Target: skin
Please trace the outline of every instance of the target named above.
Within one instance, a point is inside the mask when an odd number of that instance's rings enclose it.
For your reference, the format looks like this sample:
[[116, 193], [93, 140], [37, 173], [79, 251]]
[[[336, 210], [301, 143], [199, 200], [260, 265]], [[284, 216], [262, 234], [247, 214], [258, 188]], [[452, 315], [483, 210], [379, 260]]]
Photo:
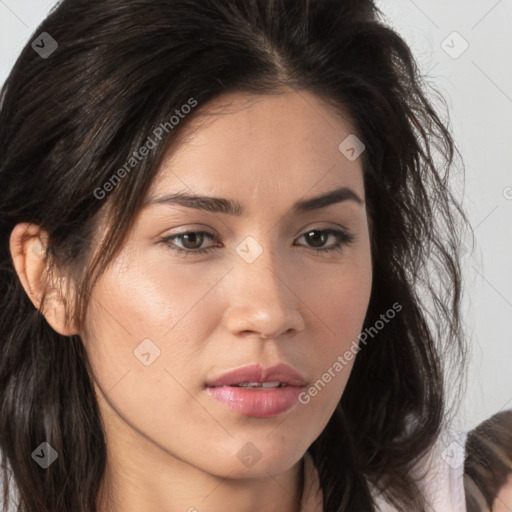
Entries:
[[512, 473], [508, 479], [506, 484], [501, 488], [493, 503], [492, 512], [512, 512]]
[[[169, 151], [148, 195], [156, 198], [181, 190], [239, 201], [247, 211], [242, 217], [196, 210], [176, 205], [155, 204], [142, 209], [121, 251], [97, 283], [82, 330], [65, 321], [64, 312], [71, 298], [56, 291], [44, 314], [54, 329], [63, 334], [80, 333], [90, 358], [101, 412], [105, 422], [108, 451], [107, 471], [98, 501], [102, 511], [107, 511], [106, 493], [111, 494], [110, 510], [127, 512], [164, 511], [297, 512], [300, 495], [299, 478], [303, 455], [325, 427], [341, 397], [353, 365], [354, 358], [313, 399], [273, 418], [252, 418], [230, 410], [206, 394], [205, 381], [252, 362], [266, 367], [284, 361], [302, 375], [310, 388], [349, 348], [361, 330], [371, 296], [372, 264], [361, 158], [349, 162], [337, 147], [355, 129], [313, 94], [285, 89], [279, 96], [253, 96], [238, 92], [212, 101], [207, 116], [197, 116], [187, 130], [195, 129], [184, 143]], [[37, 307], [44, 276], [44, 257], [38, 257], [34, 246], [47, 243], [46, 234], [34, 225], [19, 224], [11, 235], [11, 250], [19, 277]], [[350, 187], [364, 203], [348, 200], [314, 211], [292, 215], [291, 208], [296, 201], [325, 193], [341, 186]], [[322, 256], [307, 233], [312, 229], [347, 229], [356, 239], [350, 244]], [[134, 355], [135, 348], [147, 337], [160, 349], [160, 356], [146, 367]], [[263, 252], [253, 263], [247, 263], [235, 250], [248, 235], [254, 238]], [[210, 232], [215, 238], [192, 242], [181, 236], [166, 245], [160, 239], [190, 229]], [[249, 468], [236, 455], [246, 443], [254, 444], [262, 458]], [[218, 246], [209, 253], [184, 257], [171, 251], [170, 245], [182, 248]], [[337, 237], [328, 234], [319, 248], [336, 245]], [[23, 232], [33, 237], [23, 242]]]

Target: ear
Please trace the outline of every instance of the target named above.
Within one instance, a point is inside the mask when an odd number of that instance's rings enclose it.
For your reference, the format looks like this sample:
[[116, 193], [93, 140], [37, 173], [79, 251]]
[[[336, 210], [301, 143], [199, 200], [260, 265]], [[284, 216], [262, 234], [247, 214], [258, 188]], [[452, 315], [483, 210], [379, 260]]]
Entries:
[[[28, 223], [19, 223], [13, 230], [10, 237], [10, 250], [15, 270], [28, 296], [36, 308], [40, 310], [54, 330], [64, 336], [79, 334], [74, 323], [66, 319], [66, 313], [68, 305], [68, 301], [63, 292], [66, 277], [61, 277], [57, 279], [50, 277], [48, 270], [49, 262], [46, 253], [49, 238], [46, 232], [36, 225]], [[44, 304], [40, 304], [45, 288], [47, 292]]]

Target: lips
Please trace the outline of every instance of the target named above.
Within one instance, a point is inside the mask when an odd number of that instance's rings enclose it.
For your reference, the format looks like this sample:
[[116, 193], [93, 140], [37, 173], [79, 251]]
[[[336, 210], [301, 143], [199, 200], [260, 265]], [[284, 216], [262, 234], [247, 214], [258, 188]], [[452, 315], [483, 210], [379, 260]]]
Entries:
[[213, 380], [208, 381], [206, 390], [208, 395], [232, 411], [243, 415], [261, 418], [273, 418], [289, 410], [297, 404], [299, 396], [304, 390], [305, 380], [294, 370], [282, 362], [265, 370], [259, 365], [250, 365], [230, 371]]
[[[207, 382], [207, 387], [238, 386], [244, 384], [248, 385], [253, 384], [248, 388], [257, 386], [267, 387], [287, 386], [294, 386], [301, 387], [305, 385], [305, 380], [297, 372], [283, 362], [266, 369], [256, 364], [250, 365], [227, 372], [219, 377]], [[266, 386], [262, 386], [263, 382], [268, 384]]]

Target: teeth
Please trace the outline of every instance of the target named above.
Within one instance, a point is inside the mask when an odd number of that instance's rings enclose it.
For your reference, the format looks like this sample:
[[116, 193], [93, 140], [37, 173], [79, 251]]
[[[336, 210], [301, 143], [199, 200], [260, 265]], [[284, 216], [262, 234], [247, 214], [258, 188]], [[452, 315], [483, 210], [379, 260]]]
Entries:
[[255, 382], [241, 383], [237, 385], [235, 385], [239, 387], [256, 388], [262, 387], [267, 388], [283, 387], [287, 384], [283, 384], [278, 381], [274, 381], [276, 382], [269, 382], [259, 383]]

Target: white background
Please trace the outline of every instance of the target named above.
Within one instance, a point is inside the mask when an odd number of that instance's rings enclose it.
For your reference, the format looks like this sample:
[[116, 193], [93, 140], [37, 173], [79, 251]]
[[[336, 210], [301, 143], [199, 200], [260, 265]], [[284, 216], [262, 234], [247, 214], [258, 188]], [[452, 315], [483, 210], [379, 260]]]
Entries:
[[[442, 92], [449, 104], [453, 132], [466, 166], [465, 188], [459, 192], [475, 233], [477, 245], [475, 253], [464, 256], [465, 274], [465, 296], [464, 310], [468, 336], [472, 349], [472, 359], [469, 372], [467, 395], [459, 416], [461, 428], [468, 430], [481, 421], [502, 409], [512, 407], [512, 175], [510, 162], [512, 137], [512, 15], [512, 1], [506, 0], [377, 0], [389, 24], [393, 25], [412, 47], [423, 73], [430, 76], [429, 82]], [[39, 34], [32, 34], [54, 4], [56, 0], [0, 0], [0, 83], [3, 83], [23, 46]], [[468, 48], [458, 56], [467, 43]]]

